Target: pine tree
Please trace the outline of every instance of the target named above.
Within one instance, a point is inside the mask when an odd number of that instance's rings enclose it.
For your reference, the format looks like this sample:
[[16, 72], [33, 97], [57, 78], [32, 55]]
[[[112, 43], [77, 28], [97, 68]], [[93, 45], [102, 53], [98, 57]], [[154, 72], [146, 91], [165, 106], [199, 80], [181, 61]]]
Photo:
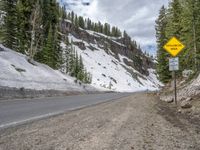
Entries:
[[74, 66], [75, 62], [75, 50], [71, 44], [69, 59], [69, 73], [71, 76], [75, 76], [74, 72], [74, 68], [75, 64]]
[[179, 0], [172, 0], [169, 7], [167, 14], [168, 14], [168, 19], [166, 31], [167, 31], [166, 34], [167, 32], [167, 37], [171, 38], [171, 37], [175, 36], [175, 37], [180, 39], [181, 32], [182, 28], [181, 23], [181, 18], [182, 8], [180, 3]]
[[83, 17], [79, 16], [78, 21], [79, 27], [82, 27], [80, 28], [85, 29], [85, 26]]
[[92, 29], [91, 25], [92, 27], [92, 23], [90, 19], [88, 18], [86, 22], [88, 23], [86, 23], [87, 25], [87, 29], [90, 30]]
[[18, 0], [17, 5], [17, 28], [18, 50], [19, 52], [24, 53], [28, 50], [30, 46], [31, 36], [31, 25], [30, 20], [32, 12], [33, 1]]
[[115, 37], [117, 33], [116, 34], [117, 30], [116, 32], [116, 27], [113, 26], [112, 28], [111, 35]]
[[80, 55], [79, 62], [79, 70], [77, 78], [81, 81], [83, 81], [84, 75], [84, 67], [82, 59], [82, 58]]
[[105, 23], [104, 26], [104, 32], [103, 32], [105, 35], [110, 36], [110, 31], [111, 33], [110, 29], [110, 25], [107, 23]]
[[69, 73], [70, 69], [70, 50], [71, 50], [68, 45], [66, 45], [65, 50], [65, 59], [64, 57], [65, 61], [65, 68], [66, 72], [64, 73]]
[[80, 70], [79, 63], [79, 59], [77, 51], [76, 51], [75, 55], [74, 68], [74, 75], [77, 79], [78, 75], [78, 74]]
[[3, 8], [2, 6], [4, 13], [5, 11], [6, 16], [4, 17], [3, 34], [3, 44], [7, 47], [14, 50], [17, 50], [17, 22], [16, 24], [17, 20], [17, 10], [16, 8], [17, 0], [3, 0], [2, 2], [3, 4]]
[[77, 15], [75, 15], [75, 17], [74, 24], [77, 29], [79, 26], [79, 20]]
[[30, 45], [28, 49], [28, 54], [32, 60], [38, 51], [39, 53], [39, 50], [41, 50], [43, 38], [41, 26], [42, 24], [42, 15], [41, 4], [40, 0], [37, 0], [34, 5], [32, 11], [30, 19], [30, 23], [31, 29], [30, 29], [31, 34]]
[[73, 24], [74, 22], [74, 20], [75, 16], [74, 18], [75, 15], [73, 11], [71, 13], [71, 20]]
[[182, 26], [182, 39], [184, 42], [186, 46], [186, 48], [184, 52], [183, 51], [185, 63], [182, 65], [187, 66], [188, 69], [192, 69], [196, 72], [199, 67], [198, 52], [199, 47], [200, 47], [199, 43], [200, 41], [198, 37], [199, 33], [200, 19], [200, 2], [196, 0], [185, 0], [185, 3], [183, 7], [181, 24]]
[[166, 32], [165, 34], [167, 22], [166, 14], [166, 10], [164, 6], [162, 6], [162, 8], [160, 10], [159, 16], [157, 20], [156, 21], [156, 29], [157, 47], [158, 51], [157, 52], [158, 65], [157, 66], [157, 72], [159, 75], [160, 80], [165, 83], [169, 81], [171, 77], [170, 75], [168, 61], [169, 55], [163, 48], [164, 45], [167, 41]]
[[47, 41], [44, 47], [43, 48], [42, 55], [42, 59], [40, 60], [41, 62], [46, 64], [51, 67], [54, 68], [53, 59], [53, 53], [54, 49], [53, 40], [53, 30], [51, 26], [50, 25], [50, 29], [49, 29]]
[[61, 19], [62, 17], [62, 20], [67, 19], [67, 15], [65, 6], [63, 6], [60, 10], [59, 15]]

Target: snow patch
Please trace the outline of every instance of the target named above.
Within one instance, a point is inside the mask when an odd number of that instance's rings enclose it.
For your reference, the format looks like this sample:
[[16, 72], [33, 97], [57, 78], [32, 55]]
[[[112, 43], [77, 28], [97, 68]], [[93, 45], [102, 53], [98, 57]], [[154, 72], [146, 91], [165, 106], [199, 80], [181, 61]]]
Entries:
[[60, 71], [51, 69], [51, 68], [46, 65], [38, 63], [34, 61], [34, 64], [29, 62], [28, 57], [22, 54], [16, 52], [4, 47], [4, 46], [0, 45], [0, 47], [5, 51], [0, 51], [0, 86], [31, 89], [40, 90], [53, 90], [74, 91], [84, 91], [84, 88], [74, 83], [75, 78], [73, 78], [65, 74], [62, 74]]
[[[116, 91], [119, 92], [132, 92], [150, 90], [158, 90], [161, 85], [162, 85], [158, 80], [156, 76], [155, 70], [151, 69], [149, 69], [149, 76], [147, 76], [143, 75], [136, 70], [130, 66], [127, 66], [124, 62], [124, 58], [128, 61], [133, 62], [134, 61], [130, 59], [125, 56], [121, 55], [117, 55], [119, 56], [119, 60], [114, 57], [114, 52], [113, 54], [111, 50], [108, 51], [113, 55], [110, 55], [107, 53], [96, 44], [89, 44], [84, 41], [82, 41], [86, 46], [86, 50], [81, 50], [78, 46], [74, 46], [78, 54], [82, 56], [83, 62], [84, 65], [88, 72], [92, 73], [92, 81], [91, 85], [99, 89]], [[79, 42], [81, 41], [80, 40], [76, 38], [72, 35], [70, 33], [69, 38], [69, 39], [73, 39], [71, 40]], [[87, 47], [89, 45], [91, 45], [98, 50], [94, 51], [93, 51]], [[134, 75], [128, 72], [125, 68], [131, 69], [134, 74]], [[91, 34], [93, 34], [103, 36], [92, 31], [86, 31], [90, 33]], [[65, 47], [64, 43], [63, 42], [63, 47]], [[106, 37], [108, 36], [102, 35]]]

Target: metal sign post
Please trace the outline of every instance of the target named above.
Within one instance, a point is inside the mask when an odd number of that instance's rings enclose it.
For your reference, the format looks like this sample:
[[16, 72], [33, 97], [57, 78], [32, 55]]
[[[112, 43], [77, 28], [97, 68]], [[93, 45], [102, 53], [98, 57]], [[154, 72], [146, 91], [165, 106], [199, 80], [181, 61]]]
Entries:
[[177, 92], [176, 79], [176, 71], [173, 71], [174, 77], [174, 97], [175, 103], [177, 106]]
[[180, 70], [179, 69], [179, 58], [177, 57], [173, 58], [170, 58], [169, 61], [169, 70], [172, 71], [173, 71], [174, 85], [174, 99], [176, 106], [177, 104], [177, 96], [176, 81], [176, 71]]
[[169, 70], [172, 71], [173, 71], [174, 85], [174, 97], [175, 103], [177, 106], [177, 93], [176, 78], [176, 71], [180, 70], [179, 69], [179, 58], [177, 57], [175, 58], [170, 58], [169, 61]]
[[177, 106], [177, 92], [176, 77], [176, 71], [180, 70], [179, 69], [179, 58], [177, 57], [176, 56], [183, 50], [185, 46], [175, 37], [172, 37], [164, 46], [163, 48], [175, 58], [170, 58], [169, 61], [169, 70], [172, 71], [173, 71], [174, 85], [174, 97], [175, 103]]

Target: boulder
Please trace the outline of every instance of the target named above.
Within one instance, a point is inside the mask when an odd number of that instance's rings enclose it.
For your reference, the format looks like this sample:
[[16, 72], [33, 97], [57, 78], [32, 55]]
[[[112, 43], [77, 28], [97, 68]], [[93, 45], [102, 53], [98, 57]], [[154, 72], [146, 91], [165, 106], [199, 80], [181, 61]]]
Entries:
[[0, 51], [4, 51], [5, 50], [1, 47], [0, 46]]
[[190, 70], [185, 70], [182, 72], [182, 76], [185, 78], [189, 78], [193, 73], [194, 75], [194, 71]]
[[165, 102], [170, 103], [174, 102], [174, 98], [170, 97], [161, 97], [160, 99]]
[[186, 101], [182, 101], [181, 104], [181, 108], [186, 109], [188, 109], [192, 107], [192, 104], [188, 101], [184, 100]]

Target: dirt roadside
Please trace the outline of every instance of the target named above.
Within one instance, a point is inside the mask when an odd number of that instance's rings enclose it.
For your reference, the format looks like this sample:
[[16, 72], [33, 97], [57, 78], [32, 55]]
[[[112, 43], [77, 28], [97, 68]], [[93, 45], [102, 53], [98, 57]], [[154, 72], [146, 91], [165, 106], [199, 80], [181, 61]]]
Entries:
[[5, 130], [6, 131], [0, 131], [0, 150], [27, 150], [31, 149], [40, 150], [117, 150], [200, 150], [200, 121], [196, 118], [189, 118], [187, 115], [179, 114], [173, 106], [164, 102], [160, 102], [156, 96], [152, 94], [148, 94], [140, 93], [115, 101], [105, 103], [98, 105], [67, 113], [66, 114], [39, 121], [19, 127]]

